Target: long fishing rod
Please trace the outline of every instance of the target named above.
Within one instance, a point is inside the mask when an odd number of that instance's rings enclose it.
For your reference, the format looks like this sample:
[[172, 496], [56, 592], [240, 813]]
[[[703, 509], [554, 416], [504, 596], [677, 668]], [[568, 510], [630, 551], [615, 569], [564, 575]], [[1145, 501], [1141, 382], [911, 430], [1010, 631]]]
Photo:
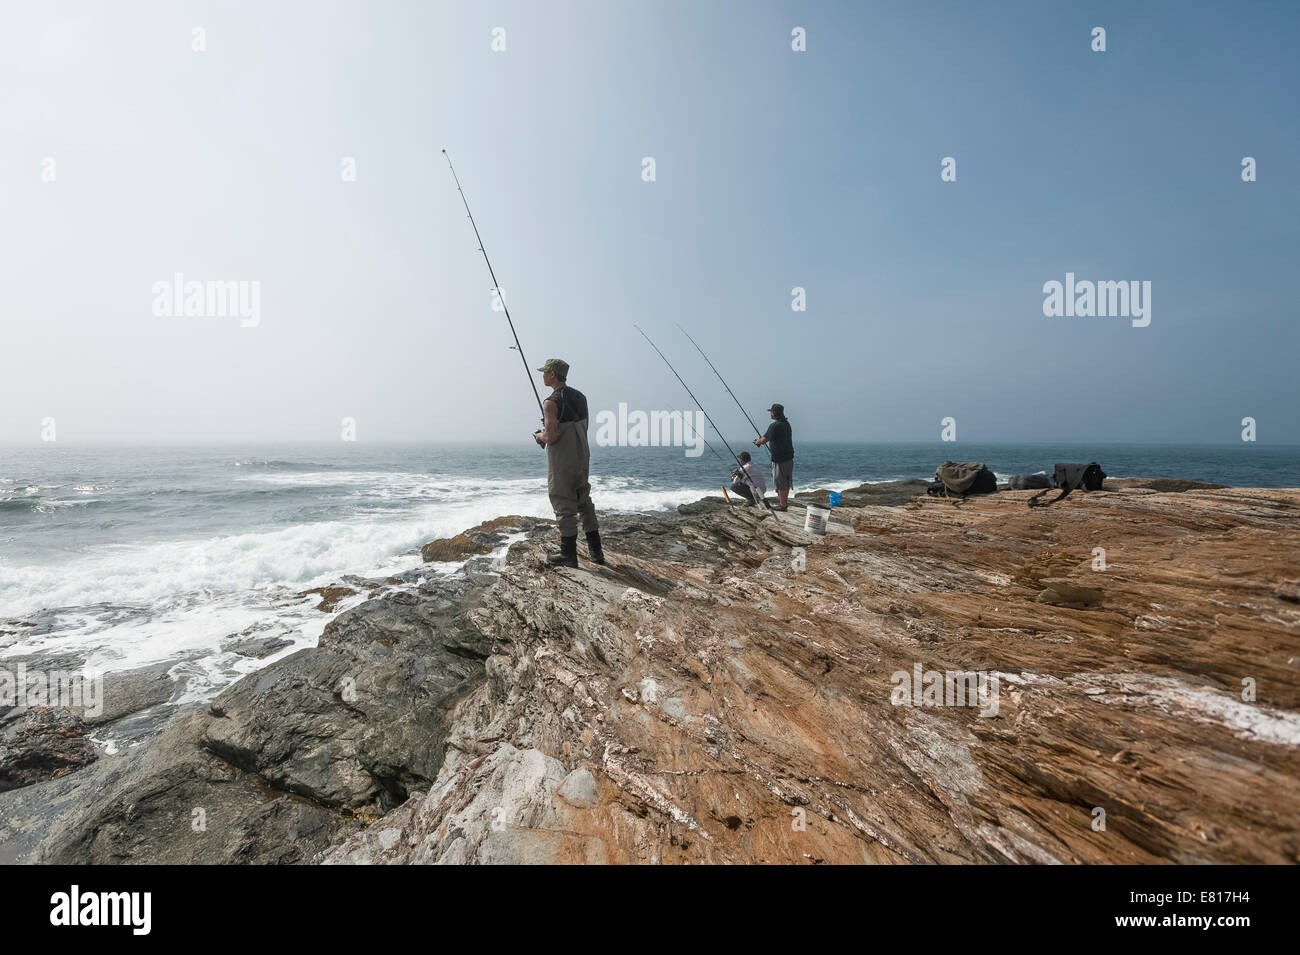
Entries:
[[[663, 353], [640, 327], [639, 325], [633, 325], [659, 355], [685, 389], [690, 397], [700, 409], [729, 452], [731, 453], [742, 473], [744, 473], [744, 464], [726, 440], [725, 436], [721, 431], [703, 406]], [[779, 519], [764, 495], [762, 500], [766, 508], [779, 523]]]
[[[763, 433], [753, 421], [744, 407], [708, 357], [692, 336], [678, 323], [677, 327], [681, 330], [697, 349], [708, 364], [747, 419], [755, 431], [757, 435], [761, 437]], [[768, 452], [771, 453], [771, 447]]]
[[502, 292], [498, 283], [475, 222], [470, 211], [467, 200], [445, 147], [442, 152], [448, 163], [465, 207], [479, 245], [479, 250], [483, 256], [493, 282], [493, 288], [497, 293], [508, 322], [527, 375], [543, 419], [545, 415], [541, 399], [535, 382], [532, 376], [533, 372], [526, 359]]
[[706, 447], [716, 455], [719, 459], [725, 463], [728, 463], [725, 457], [705, 439], [700, 435], [701, 440], [703, 441]]

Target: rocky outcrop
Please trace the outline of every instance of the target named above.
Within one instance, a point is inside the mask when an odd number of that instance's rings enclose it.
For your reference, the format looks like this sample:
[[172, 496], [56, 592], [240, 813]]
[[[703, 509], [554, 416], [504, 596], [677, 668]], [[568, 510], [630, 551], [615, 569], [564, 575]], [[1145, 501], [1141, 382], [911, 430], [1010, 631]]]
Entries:
[[451, 538], [439, 539], [425, 544], [420, 551], [424, 562], [455, 562], [490, 553], [505, 542], [509, 533], [529, 530], [550, 523], [540, 519], [515, 515], [508, 515], [489, 520]]
[[72, 707], [72, 713], [90, 726], [103, 725], [154, 706], [170, 702], [182, 686], [169, 672], [175, 664], [163, 662], [123, 671], [113, 671], [103, 674], [102, 699], [89, 712], [85, 706]]
[[255, 659], [263, 659], [291, 646], [293, 642], [286, 638], [275, 636], [266, 636], [262, 637], [247, 637], [223, 643], [222, 650]]
[[358, 592], [351, 587], [339, 585], [315, 587], [302, 592], [298, 596], [303, 597], [318, 595], [320, 599], [317, 609], [325, 613], [334, 613], [340, 601], [354, 595]]
[[[865, 506], [892, 506], [904, 504], [915, 497], [926, 493], [929, 482], [917, 479], [902, 481], [895, 481], [866, 484], [841, 491], [841, 505], [846, 506], [858, 507]], [[807, 501], [824, 506], [828, 505], [830, 492], [824, 489], [808, 492], [801, 492], [795, 495], [796, 500]]]
[[[0, 732], [0, 793], [61, 777], [96, 761], [99, 753], [90, 735], [103, 726], [146, 711], [161, 710], [181, 692], [181, 683], [170, 675], [171, 662], [105, 673], [87, 672], [85, 659], [81, 655], [57, 652], [7, 657], [0, 660]], [[70, 683], [50, 686], [56, 672]], [[23, 705], [11, 705], [22, 697]]]
[[[568, 828], [582, 825], [586, 813], [595, 806], [599, 798], [597, 778], [584, 767], [568, 772], [562, 762], [536, 749], [519, 750], [505, 742], [486, 756], [464, 766], [461, 772], [451, 775], [433, 798], [416, 798], [374, 824], [365, 837], [354, 840], [327, 856], [327, 863], [501, 864], [608, 863], [604, 840]], [[413, 833], [430, 834], [415, 842]]]
[[84, 863], [302, 862], [325, 849], [344, 834], [407, 800], [411, 789], [429, 786], [438, 776], [448, 728], [446, 713], [467, 689], [482, 682], [489, 642], [463, 616], [477, 602], [476, 585], [463, 578], [440, 582], [438, 591], [392, 593], [342, 614], [328, 624], [318, 646], [285, 657], [231, 686], [204, 710], [170, 726], [150, 744], [101, 760], [86, 770], [0, 794], [0, 861]]
[[306, 861], [360, 823], [300, 798], [271, 789], [264, 780], [227, 763], [201, 745], [207, 714], [195, 714], [169, 726], [152, 743], [100, 760], [86, 770], [10, 793], [0, 820], [0, 862], [44, 862], [60, 864], [106, 864], [135, 863], [182, 864], [222, 862], [282, 864]]
[[212, 703], [202, 737], [202, 747], [232, 765], [259, 776], [275, 789], [302, 795], [323, 806], [356, 809], [375, 803], [384, 810], [405, 800], [409, 789], [436, 779], [447, 733], [444, 711], [466, 685], [480, 680], [490, 643], [476, 630], [455, 622], [466, 589], [462, 584], [433, 599], [402, 592], [378, 599], [344, 614], [328, 625], [317, 648], [294, 654], [233, 685]]
[[[1300, 681], [1296, 674], [1300, 612], [1274, 594], [1280, 581], [1298, 576], [1300, 491], [1200, 490], [1167, 493], [1135, 488], [1071, 496], [1048, 512], [1027, 509], [1028, 490], [962, 501], [917, 498], [904, 508], [843, 508], [828, 538], [808, 539], [797, 529], [750, 510], [705, 501], [667, 519], [606, 523], [610, 569], [543, 571], [536, 543], [515, 545], [501, 579], [472, 617], [494, 644], [483, 685], [458, 704], [439, 780], [393, 813], [323, 855], [326, 862], [1294, 862], [1300, 859]], [[906, 679], [917, 673], [983, 675], [991, 692], [970, 705], [934, 705], [920, 685], [898, 699]]]
[[46, 779], [56, 778], [92, 763], [98, 757], [94, 746], [86, 737], [88, 726], [66, 709], [43, 707], [26, 711], [0, 724], [0, 792], [25, 787]]
[[1030, 490], [949, 501], [892, 489], [906, 506], [841, 506], [823, 538], [804, 534], [800, 506], [778, 516], [709, 499], [658, 517], [609, 516], [601, 524], [609, 566], [546, 570], [542, 561], [554, 530], [541, 523], [499, 563], [370, 601], [335, 618], [318, 647], [285, 657], [231, 687], [206, 710], [173, 725], [154, 743], [0, 796], [0, 861], [211, 861], [363, 863], [1300, 862], [1300, 608], [1290, 595], [1300, 575], [1300, 491], [1124, 486], [1029, 510]]

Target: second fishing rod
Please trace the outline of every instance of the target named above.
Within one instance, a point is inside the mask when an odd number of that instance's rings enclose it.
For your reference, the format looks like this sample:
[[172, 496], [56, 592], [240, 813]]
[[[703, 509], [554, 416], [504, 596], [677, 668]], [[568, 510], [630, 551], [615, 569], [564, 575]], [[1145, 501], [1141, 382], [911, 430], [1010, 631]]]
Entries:
[[[724, 435], [695, 395], [663, 353], [640, 327], [640, 325], [633, 325], [662, 359], [682, 385], [708, 421], [710, 425], [722, 441], [727, 450], [731, 453], [742, 473], [744, 473], [744, 464], [734, 450], [727, 441]], [[780, 523], [779, 517], [764, 495], [761, 501], [776, 521]]]
[[[763, 433], [758, 427], [732, 390], [700, 346], [685, 328], [678, 323], [677, 327], [683, 332], [700, 353], [723, 385], [726, 390], [736, 403], [759, 437], [763, 437]], [[771, 445], [765, 445], [771, 456], [772, 450]]]

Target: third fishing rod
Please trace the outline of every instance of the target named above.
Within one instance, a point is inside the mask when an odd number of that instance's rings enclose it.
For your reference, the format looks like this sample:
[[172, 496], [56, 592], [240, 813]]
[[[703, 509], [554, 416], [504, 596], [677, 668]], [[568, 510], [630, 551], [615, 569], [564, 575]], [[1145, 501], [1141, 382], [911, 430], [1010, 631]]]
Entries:
[[[725, 437], [711, 417], [682, 378], [663, 353], [640, 327], [634, 324], [635, 328], [646, 340], [666, 364], [705, 416], [713, 430], [718, 434], [727, 450], [731, 453], [742, 473], [744, 473], [744, 463], [730, 446]], [[779, 518], [764, 495], [761, 500], [769, 512], [780, 523]]]
[[[746, 410], [714, 365], [695, 340], [679, 323], [677, 327], [681, 330], [697, 349], [724, 386], [726, 390], [736, 403], [759, 437], [763, 435]], [[768, 450], [770, 455], [772, 448], [767, 445]]]

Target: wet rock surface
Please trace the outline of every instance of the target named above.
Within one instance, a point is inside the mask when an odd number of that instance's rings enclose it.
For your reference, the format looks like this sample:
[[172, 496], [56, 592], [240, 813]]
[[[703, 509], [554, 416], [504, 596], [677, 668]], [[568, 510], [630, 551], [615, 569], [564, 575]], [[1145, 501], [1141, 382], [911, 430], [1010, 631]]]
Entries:
[[224, 650], [255, 659], [261, 659], [274, 654], [292, 645], [293, 641], [283, 637], [273, 636], [251, 637], [228, 642], [223, 645]]
[[180, 683], [169, 674], [175, 664], [170, 661], [129, 670], [105, 672], [102, 677], [102, 699], [71, 708], [73, 713], [91, 727], [109, 723], [128, 715], [171, 701], [181, 688]]
[[515, 515], [508, 515], [486, 521], [451, 538], [439, 539], [425, 544], [421, 549], [422, 559], [426, 562], [446, 562], [463, 561], [469, 558], [488, 554], [506, 541], [508, 533], [531, 530], [550, 523], [542, 519]]
[[197, 714], [168, 726], [153, 742], [101, 760], [82, 771], [0, 795], [0, 862], [73, 864], [166, 863], [301, 863], [359, 822], [272, 789], [255, 775], [244, 773], [212, 755], [200, 745], [204, 715]]
[[[543, 567], [556, 531], [542, 521], [496, 565], [365, 603], [331, 621], [319, 647], [289, 655], [232, 686], [206, 710], [174, 723], [153, 743], [0, 795], [0, 861], [425, 863], [598, 862], [1178, 863], [1300, 862], [1300, 607], [1288, 596], [1300, 575], [1300, 491], [1126, 486], [1028, 509], [1029, 490], [954, 501], [892, 489], [904, 506], [841, 506], [823, 538], [804, 534], [802, 507], [778, 516], [709, 498], [660, 517], [606, 516], [601, 526], [609, 566], [574, 570]], [[952, 696], [949, 676], [970, 675], [971, 697]], [[206, 830], [194, 830], [195, 809], [205, 809]]]
[[99, 751], [92, 737], [112, 723], [126, 735], [150, 735], [170, 717], [176, 708], [167, 706], [183, 689], [183, 683], [169, 674], [175, 664], [170, 662], [117, 671], [100, 672], [87, 669], [83, 655], [55, 651], [0, 658], [0, 722], [0, 792], [60, 777], [96, 761]]
[[157, 739], [115, 755], [105, 755], [89, 769], [0, 794], [0, 861], [103, 863], [130, 862], [302, 862], [329, 846], [337, 837], [405, 801], [411, 788], [430, 785], [439, 772], [447, 730], [446, 711], [468, 688], [482, 682], [489, 642], [464, 622], [464, 611], [475, 603], [474, 584], [452, 578], [434, 594], [396, 593], [369, 601], [329, 622], [318, 646], [292, 654], [235, 683], [203, 710], [168, 726]]
[[0, 726], [0, 792], [24, 787], [43, 780], [61, 776], [94, 762], [97, 757], [93, 744], [85, 738], [88, 726], [67, 710], [44, 707], [26, 711]]
[[313, 588], [302, 592], [298, 596], [305, 597], [315, 595], [321, 597], [317, 609], [325, 613], [333, 613], [341, 601], [358, 593], [352, 587], [340, 585]]
[[401, 593], [371, 601], [340, 616], [327, 627], [317, 647], [294, 654], [236, 683], [213, 702], [203, 737], [203, 747], [243, 770], [257, 774], [275, 788], [303, 795], [322, 805], [355, 809], [379, 800], [385, 809], [404, 800], [410, 787], [431, 782], [437, 776], [447, 731], [444, 711], [466, 685], [480, 681], [490, 644], [474, 629], [455, 623], [467, 585], [449, 585], [439, 599]]

